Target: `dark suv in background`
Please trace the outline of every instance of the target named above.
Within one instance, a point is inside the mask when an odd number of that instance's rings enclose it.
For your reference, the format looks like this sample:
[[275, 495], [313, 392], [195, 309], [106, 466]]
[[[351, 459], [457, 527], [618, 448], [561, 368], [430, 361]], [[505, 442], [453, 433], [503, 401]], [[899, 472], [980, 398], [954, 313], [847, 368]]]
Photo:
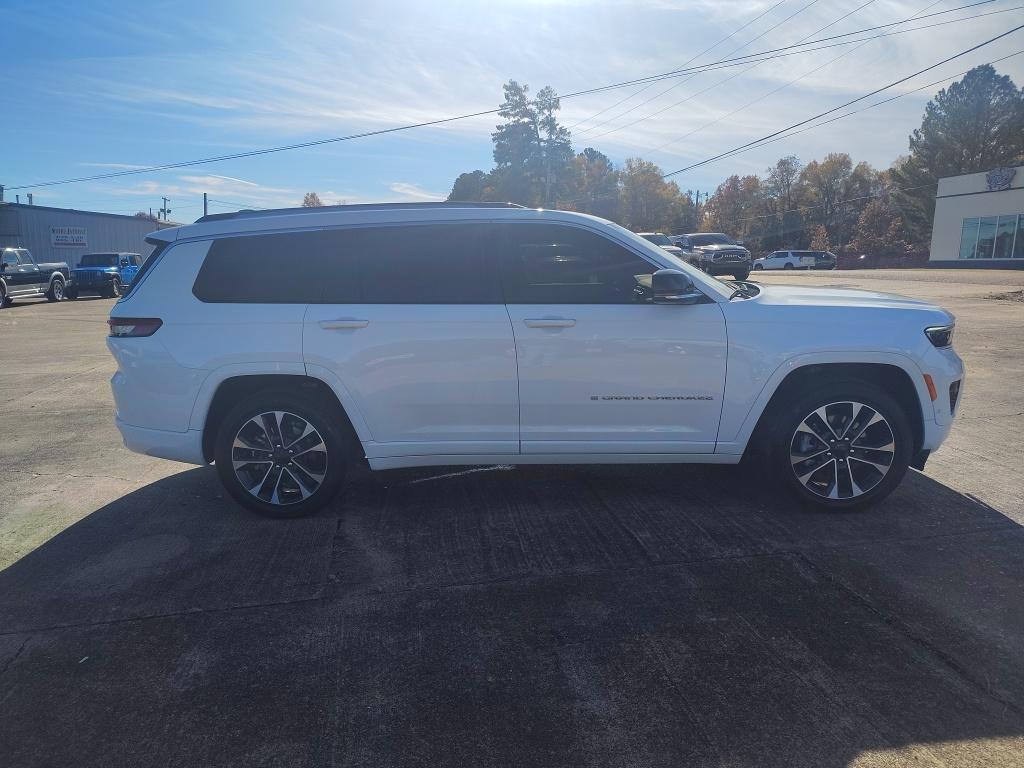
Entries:
[[738, 280], [746, 280], [751, 269], [751, 256], [748, 250], [724, 233], [692, 233], [675, 237], [675, 244], [684, 251], [684, 258], [691, 264], [712, 275], [731, 275]]

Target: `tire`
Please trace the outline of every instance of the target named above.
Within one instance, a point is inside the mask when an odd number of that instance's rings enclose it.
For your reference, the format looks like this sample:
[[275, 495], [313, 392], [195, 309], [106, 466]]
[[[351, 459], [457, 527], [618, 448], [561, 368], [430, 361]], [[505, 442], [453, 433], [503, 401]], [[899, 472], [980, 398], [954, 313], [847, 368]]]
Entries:
[[755, 264], [753, 267], [754, 272], [755, 271], [763, 271], [764, 267], [763, 266], [759, 264]]
[[[348, 466], [350, 453], [336, 411], [321, 401], [286, 390], [267, 390], [247, 397], [230, 410], [221, 422], [215, 440], [215, 463], [221, 482], [236, 501], [246, 508], [263, 516], [277, 518], [296, 518], [308, 515], [324, 507], [334, 498], [341, 486]], [[234, 468], [233, 457], [264, 459]], [[305, 456], [300, 462], [286, 452], [290, 445], [298, 445], [296, 456]], [[275, 429], [281, 444], [267, 441]], [[314, 431], [301, 438], [296, 437], [308, 427]]]
[[749, 275], [749, 271], [744, 271], [742, 272], [738, 272], [734, 274], [734, 279], [738, 281], [744, 281], [748, 279]]
[[65, 293], [65, 298], [72, 300], [77, 300], [79, 296], [78, 290], [75, 288], [68, 288]]
[[[780, 404], [776, 413], [771, 414], [775, 428], [769, 433], [768, 458], [768, 476], [776, 479], [792, 495], [805, 504], [833, 511], [854, 510], [879, 502], [895, 489], [906, 473], [913, 451], [913, 434], [909, 419], [902, 405], [882, 389], [869, 382], [852, 379], [826, 383]], [[849, 435], [857, 430], [861, 432], [850, 441]]]
[[783, 267], [784, 270], [793, 270], [794, 268], [792, 264], [790, 263], [786, 263]]
[[109, 287], [104, 291], [103, 296], [106, 298], [117, 298], [121, 296], [122, 292], [122, 287], [121, 282], [118, 276], [114, 276]]
[[9, 303], [9, 300], [7, 296], [6, 291], [3, 285], [0, 285], [0, 309], [3, 309], [7, 307]]
[[62, 300], [65, 294], [64, 292], [65, 286], [62, 278], [57, 277], [52, 280], [49, 289], [45, 295], [48, 301], [53, 302], [58, 302]]

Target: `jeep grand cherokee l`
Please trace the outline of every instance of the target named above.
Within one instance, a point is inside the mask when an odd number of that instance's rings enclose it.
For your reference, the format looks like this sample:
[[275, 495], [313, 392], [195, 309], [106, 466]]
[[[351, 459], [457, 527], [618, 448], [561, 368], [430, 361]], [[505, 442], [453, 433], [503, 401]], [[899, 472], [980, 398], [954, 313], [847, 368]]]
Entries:
[[629, 463], [738, 463], [746, 453], [765, 457], [773, 477], [798, 498], [835, 510], [864, 505], [888, 495], [911, 465], [920, 469], [950, 431], [965, 372], [952, 347], [953, 316], [925, 302], [870, 292], [724, 283], [707, 275], [626, 229], [593, 216], [494, 204], [443, 203], [349, 206], [219, 214], [150, 235], [157, 248], [110, 315], [108, 345], [119, 365], [112, 381], [118, 426], [130, 450], [201, 465], [212, 461], [231, 496], [262, 515], [297, 516], [325, 505], [340, 488], [347, 467], [364, 459], [373, 470], [428, 465]]

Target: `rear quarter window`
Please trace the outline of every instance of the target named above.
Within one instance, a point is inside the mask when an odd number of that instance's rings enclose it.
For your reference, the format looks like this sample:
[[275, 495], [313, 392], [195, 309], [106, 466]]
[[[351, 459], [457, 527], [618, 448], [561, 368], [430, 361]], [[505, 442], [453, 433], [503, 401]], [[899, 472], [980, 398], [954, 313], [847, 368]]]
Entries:
[[[322, 280], [331, 244], [330, 234], [323, 231], [308, 231], [219, 238], [213, 241], [194, 284], [193, 293], [201, 301], [209, 303], [313, 303], [320, 299]], [[151, 256], [146, 265], [154, 260]]]

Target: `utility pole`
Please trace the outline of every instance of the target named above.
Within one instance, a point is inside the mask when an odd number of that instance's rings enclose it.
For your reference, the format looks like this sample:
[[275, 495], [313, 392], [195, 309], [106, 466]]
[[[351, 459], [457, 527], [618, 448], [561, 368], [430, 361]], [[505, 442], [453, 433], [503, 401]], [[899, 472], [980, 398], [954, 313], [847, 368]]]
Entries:
[[4, 185], [0, 185], [0, 202], [4, 202]]
[[203, 194], [203, 217], [207, 216], [208, 203], [207, 194], [205, 191]]
[[162, 197], [163, 203], [163, 208], [160, 209], [159, 213], [163, 215], [164, 221], [168, 221], [168, 217], [172, 210], [168, 206], [169, 198], [165, 197]]
[[33, 199], [33, 193], [27, 193], [27, 198], [29, 206], [34, 204]]

